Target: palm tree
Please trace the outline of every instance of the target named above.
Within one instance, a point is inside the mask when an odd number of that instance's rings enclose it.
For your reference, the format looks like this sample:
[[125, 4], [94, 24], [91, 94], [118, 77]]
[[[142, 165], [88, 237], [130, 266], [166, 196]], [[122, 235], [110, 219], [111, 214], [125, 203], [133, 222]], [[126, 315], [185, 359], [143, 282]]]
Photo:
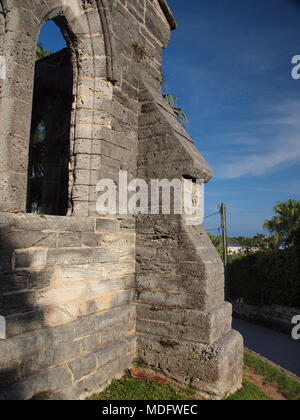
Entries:
[[268, 245], [270, 250], [276, 250], [280, 249], [280, 248], [284, 242], [283, 235], [280, 233], [276, 233], [271, 236], [267, 238]]
[[52, 53], [49, 51], [45, 50], [42, 44], [40, 43], [38, 43], [36, 49], [36, 61], [38, 61], [43, 58], [51, 55]]
[[295, 200], [289, 200], [286, 202], [278, 202], [274, 208], [275, 216], [270, 220], [266, 220], [264, 224], [264, 229], [268, 230], [273, 233], [276, 233], [282, 237], [283, 241], [286, 246], [291, 246], [295, 244], [295, 238], [296, 232], [300, 227], [300, 202]]

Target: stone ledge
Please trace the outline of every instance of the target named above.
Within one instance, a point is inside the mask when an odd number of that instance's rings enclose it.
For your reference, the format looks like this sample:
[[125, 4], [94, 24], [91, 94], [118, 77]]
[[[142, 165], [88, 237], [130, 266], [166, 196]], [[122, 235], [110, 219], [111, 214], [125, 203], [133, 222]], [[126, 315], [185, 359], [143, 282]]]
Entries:
[[170, 26], [171, 30], [175, 30], [177, 28], [177, 24], [175, 20], [174, 16], [169, 6], [168, 5], [166, 0], [158, 0], [161, 7], [165, 15]]
[[292, 318], [297, 315], [300, 315], [300, 308], [291, 308], [279, 305], [270, 305], [258, 306], [240, 303], [232, 302], [233, 308], [233, 312], [236, 317], [272, 329], [276, 331], [282, 332], [290, 335], [292, 330], [294, 326], [292, 323]]
[[0, 229], [7, 228], [19, 231], [40, 231], [81, 232], [94, 232], [95, 228], [95, 218], [91, 218], [72, 216], [46, 216], [21, 213], [13, 214], [0, 211]]
[[204, 312], [196, 310], [188, 310], [180, 308], [172, 308], [152, 306], [144, 304], [137, 305], [137, 332], [142, 333], [148, 333], [166, 337], [165, 341], [171, 341], [181, 340], [192, 341], [196, 343], [212, 344], [223, 337], [230, 331], [232, 326], [231, 320], [232, 309], [230, 303], [226, 303], [208, 312]]

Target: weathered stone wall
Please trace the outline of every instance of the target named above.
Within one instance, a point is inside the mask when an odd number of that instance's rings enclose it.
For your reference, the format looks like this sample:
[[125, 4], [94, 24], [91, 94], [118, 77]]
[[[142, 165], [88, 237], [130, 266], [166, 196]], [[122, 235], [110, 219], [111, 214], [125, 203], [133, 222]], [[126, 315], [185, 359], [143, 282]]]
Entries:
[[[135, 292], [135, 233], [123, 227], [122, 221], [92, 218], [6, 215], [2, 213], [0, 217], [0, 250], [1, 314], [6, 318], [7, 340], [0, 342], [0, 388], [7, 388], [0, 395], [5, 398], [31, 398], [42, 393], [55, 397], [58, 390], [62, 390], [61, 396], [75, 398], [101, 387], [110, 377], [123, 371], [135, 357], [135, 311], [132, 303]], [[44, 380], [48, 375], [56, 381]], [[81, 379], [88, 376], [87, 380]]]
[[[141, 361], [147, 365], [185, 384], [197, 388], [204, 394], [219, 398], [239, 387], [242, 377], [243, 353], [243, 343], [240, 335], [232, 330], [232, 306], [224, 301], [224, 270], [223, 265], [203, 227], [189, 225], [185, 216], [173, 216], [140, 216], [137, 225], [137, 287], [138, 293], [137, 316], [138, 350]], [[140, 93], [141, 111], [139, 130], [140, 145], [138, 164], [138, 173], [140, 177], [150, 180], [156, 177], [169, 180], [186, 177], [208, 181], [211, 176], [210, 170], [202, 157], [195, 148], [193, 142], [159, 95], [146, 83]]]
[[[137, 356], [150, 366], [215, 397], [220, 397], [241, 386], [242, 340], [231, 328], [231, 306], [224, 303], [224, 279], [222, 265], [203, 228], [188, 226], [184, 218], [166, 216], [133, 218], [128, 216], [101, 218], [96, 213], [96, 182], [103, 178], [112, 178], [117, 184], [120, 170], [128, 170], [129, 177], [160, 178], [182, 177], [211, 179], [210, 169], [161, 97], [162, 65], [162, 51], [167, 45], [175, 22], [164, 0], [2, 0], [4, 13], [0, 10], [0, 51], [6, 62], [6, 74], [0, 85], [0, 243], [1, 315], [6, 318], [7, 340], [0, 341], [0, 398], [78, 398], [100, 389], [115, 376], [121, 375]], [[72, 53], [73, 82], [73, 98], [70, 137], [69, 192], [68, 217], [25, 215], [28, 158], [36, 44], [40, 28], [48, 19], [53, 19], [61, 29]]]
[[300, 315], [300, 308], [292, 308], [279, 305], [264, 305], [260, 307], [258, 306], [250, 305], [242, 303], [233, 302], [233, 307], [234, 315], [239, 318], [268, 327], [269, 328], [286, 333], [290, 335], [295, 325], [292, 322], [293, 318]]
[[[1, 398], [78, 398], [102, 388], [105, 383], [128, 367], [136, 356], [134, 292], [135, 288], [135, 221], [130, 217], [104, 219], [96, 218], [96, 182], [103, 177], [117, 180], [119, 169], [126, 170], [135, 177], [138, 145], [139, 77], [144, 70], [158, 89], [161, 78], [161, 51], [170, 30], [164, 14], [156, 1], [146, 9], [146, 2], [51, 0], [22, 1], [11, 0], [5, 3], [0, 15], [0, 44], [6, 66], [5, 79], [1, 79], [0, 104], [0, 156], [1, 264], [1, 315], [5, 317], [8, 338], [0, 343]], [[70, 205], [68, 217], [57, 217], [25, 215], [28, 153], [35, 60], [35, 48], [39, 31], [44, 22], [53, 18], [63, 32], [73, 55], [72, 61], [74, 78], [70, 149], [71, 149], [69, 197]], [[142, 61], [137, 57], [132, 45], [137, 41], [148, 44], [149, 54]], [[163, 40], [159, 41], [150, 34], [158, 30], [163, 21]]]

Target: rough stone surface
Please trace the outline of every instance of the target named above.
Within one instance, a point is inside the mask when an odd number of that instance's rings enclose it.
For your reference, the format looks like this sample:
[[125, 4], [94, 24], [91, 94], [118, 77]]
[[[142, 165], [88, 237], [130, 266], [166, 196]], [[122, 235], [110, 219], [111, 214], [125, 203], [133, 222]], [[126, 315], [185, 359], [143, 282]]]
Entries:
[[[161, 95], [162, 69], [162, 53], [176, 24], [165, 0], [42, 0], [0, 0], [0, 314], [6, 330], [6, 340], [0, 340], [0, 399], [80, 399], [102, 389], [115, 377], [119, 377], [138, 358], [149, 366], [214, 398], [220, 398], [241, 386], [243, 345], [241, 337], [231, 329], [231, 305], [224, 303], [224, 276], [222, 264], [202, 226], [189, 226], [184, 216], [131, 216], [101, 217], [96, 211], [96, 182], [102, 178], [110, 178], [118, 184], [119, 170], [128, 171], [129, 178], [166, 178], [211, 179], [211, 170]], [[41, 117], [63, 142], [68, 137], [70, 156], [67, 169], [67, 215], [60, 209], [55, 216], [26, 214], [29, 142], [33, 128]], [[40, 28], [50, 18], [60, 27], [67, 41], [68, 49], [42, 61], [35, 67], [35, 49]], [[53, 149], [48, 138], [50, 161], [47, 167], [49, 174], [44, 200], [52, 207], [45, 211], [51, 215], [61, 202], [56, 162], [62, 149]], [[67, 92], [67, 102], [62, 103], [56, 96]], [[62, 132], [53, 126], [57, 117], [63, 126]], [[51, 115], [53, 102], [61, 114]], [[137, 50], [136, 45], [143, 45], [144, 54]], [[42, 87], [48, 94], [39, 98]]]
[[290, 335], [294, 325], [292, 321], [294, 317], [299, 315], [299, 309], [278, 305], [269, 305], [257, 306], [241, 303], [233, 302], [233, 311], [236, 317], [255, 323], [259, 324], [278, 331], [286, 333]]

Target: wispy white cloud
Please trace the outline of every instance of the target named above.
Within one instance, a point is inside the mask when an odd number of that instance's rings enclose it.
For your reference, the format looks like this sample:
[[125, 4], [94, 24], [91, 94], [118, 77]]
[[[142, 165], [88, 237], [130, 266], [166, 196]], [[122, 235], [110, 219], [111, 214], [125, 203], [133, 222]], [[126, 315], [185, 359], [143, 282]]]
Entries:
[[[260, 141], [253, 144], [253, 147], [249, 148], [249, 132], [245, 129], [245, 142], [243, 142], [243, 136], [240, 134], [238, 140], [239, 144], [238, 152], [234, 152], [230, 155], [226, 154], [223, 160], [217, 159], [215, 170], [216, 176], [229, 179], [263, 175], [284, 167], [288, 167], [296, 163], [300, 163], [300, 101], [288, 101], [276, 107], [271, 106], [263, 111], [261, 118], [255, 124], [263, 127], [260, 134], [256, 127], [255, 139], [260, 137]], [[247, 122], [244, 126], [250, 128]], [[228, 145], [232, 151], [231, 145]]]
[[250, 189], [251, 191], [267, 193], [274, 194], [288, 194], [296, 197], [300, 196], [300, 179], [294, 179], [287, 182], [280, 181], [282, 182], [278, 183], [278, 182], [273, 186], [261, 186], [251, 187]]
[[269, 114], [267, 117], [259, 119], [256, 121], [252, 121], [247, 124], [252, 125], [285, 125], [300, 126], [300, 110], [299, 108], [300, 104], [300, 100], [288, 100], [278, 104], [267, 105], [265, 110], [265, 114]]
[[282, 117], [284, 118], [272, 119], [272, 118], [259, 121], [251, 122], [247, 123], [250, 125], [293, 125], [300, 126], [300, 117], [299, 119], [295, 119], [290, 117]]

